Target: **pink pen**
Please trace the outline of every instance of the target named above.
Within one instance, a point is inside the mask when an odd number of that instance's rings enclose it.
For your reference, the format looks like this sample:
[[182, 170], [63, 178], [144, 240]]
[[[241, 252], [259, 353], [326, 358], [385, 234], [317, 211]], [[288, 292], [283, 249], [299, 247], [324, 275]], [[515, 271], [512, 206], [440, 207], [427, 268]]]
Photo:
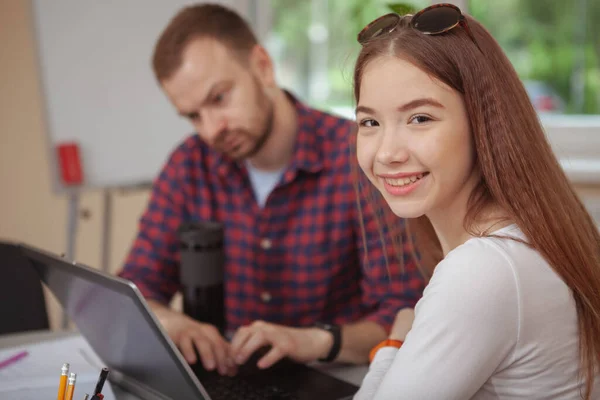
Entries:
[[7, 367], [12, 364], [18, 361], [28, 355], [28, 351], [21, 351], [13, 356], [0, 362], [0, 369]]

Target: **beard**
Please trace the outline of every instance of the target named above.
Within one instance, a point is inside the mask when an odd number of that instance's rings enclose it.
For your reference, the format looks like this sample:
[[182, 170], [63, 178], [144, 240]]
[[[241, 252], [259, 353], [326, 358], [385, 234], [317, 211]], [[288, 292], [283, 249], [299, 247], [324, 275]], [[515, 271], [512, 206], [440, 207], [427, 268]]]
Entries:
[[223, 137], [225, 138], [231, 135], [244, 138], [238, 146], [228, 151], [219, 150], [233, 160], [238, 161], [250, 158], [258, 153], [262, 149], [272, 133], [273, 126], [274, 112], [272, 105], [270, 103], [259, 130], [252, 132], [246, 129], [240, 129], [224, 132]]
[[238, 160], [249, 158], [257, 154], [263, 147], [271, 135], [272, 134], [274, 119], [274, 102], [268, 95], [264, 93], [262, 86], [259, 81], [258, 78], [254, 77], [255, 103], [259, 112], [264, 110], [264, 115], [260, 122], [260, 127], [258, 130], [258, 135], [246, 130], [237, 133], [244, 136], [253, 144], [249, 149], [239, 154], [229, 154], [233, 159]]
[[268, 105], [267, 111], [265, 115], [264, 123], [261, 132], [250, 151], [245, 154], [244, 158], [252, 157], [260, 151], [271, 135], [273, 127], [274, 113], [273, 104], [271, 100], [267, 98]]

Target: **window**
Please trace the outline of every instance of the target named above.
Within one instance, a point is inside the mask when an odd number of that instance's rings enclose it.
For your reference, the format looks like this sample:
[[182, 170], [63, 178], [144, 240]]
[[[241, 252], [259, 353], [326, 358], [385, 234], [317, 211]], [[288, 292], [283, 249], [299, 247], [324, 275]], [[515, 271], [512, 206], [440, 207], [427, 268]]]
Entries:
[[[360, 47], [356, 40], [357, 33], [368, 23], [379, 16], [391, 11], [388, 4], [397, 2], [390, 0], [270, 0], [270, 12], [271, 28], [263, 40], [276, 64], [279, 83], [312, 106], [334, 112], [350, 118], [354, 117], [354, 102], [352, 92], [352, 78], [354, 63]], [[412, 4], [419, 9], [431, 4], [431, 0], [414, 0], [410, 1], [396, 1]]]
[[534, 105], [541, 113], [576, 114], [600, 114], [600, 26], [597, 22], [600, 18], [600, 0], [545, 0], [542, 7], [539, 0], [505, 0], [501, 1], [477, 0], [468, 0], [469, 12], [485, 26], [502, 46], [522, 79]]
[[574, 183], [591, 184], [600, 183], [600, 27], [597, 23], [600, 18], [600, 0], [545, 0], [542, 7], [539, 0], [506, 0], [500, 1], [478, 0], [460, 0], [468, 5], [468, 12], [480, 21], [490, 32], [502, 47], [518, 72], [540, 117], [550, 141], [568, 175]]

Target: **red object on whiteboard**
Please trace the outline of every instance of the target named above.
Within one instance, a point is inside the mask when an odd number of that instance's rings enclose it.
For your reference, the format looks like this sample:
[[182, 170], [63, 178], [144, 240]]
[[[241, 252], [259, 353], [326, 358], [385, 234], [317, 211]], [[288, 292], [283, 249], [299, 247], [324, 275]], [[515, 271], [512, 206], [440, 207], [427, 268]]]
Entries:
[[67, 185], [79, 185], [83, 183], [83, 175], [79, 145], [73, 142], [65, 142], [57, 145], [58, 157], [62, 182]]

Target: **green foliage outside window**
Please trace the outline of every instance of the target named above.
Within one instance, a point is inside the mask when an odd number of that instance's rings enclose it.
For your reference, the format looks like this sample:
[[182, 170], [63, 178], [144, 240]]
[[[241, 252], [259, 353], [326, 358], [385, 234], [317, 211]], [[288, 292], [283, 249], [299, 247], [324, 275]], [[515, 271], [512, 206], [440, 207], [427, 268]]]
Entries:
[[511, 60], [523, 80], [544, 82], [556, 91], [565, 102], [565, 112], [579, 114], [600, 114], [600, 0], [504, 0], [500, 1], [478, 0], [469, 0], [469, 12], [481, 22], [499, 42]]
[[[469, 0], [469, 12], [484, 24], [504, 49], [527, 86], [531, 83], [538, 83], [553, 92], [563, 105], [557, 112], [600, 114], [600, 0], [504, 0], [500, 1], [480, 0]], [[392, 5], [399, 7], [406, 6], [411, 7], [413, 12], [431, 4], [431, 0], [409, 0], [399, 3], [388, 0], [271, 0], [273, 28], [272, 35], [280, 45], [276, 63], [289, 78], [291, 89], [314, 106], [325, 108], [353, 106], [352, 89], [352, 73], [356, 56], [360, 48], [356, 40], [357, 33], [368, 23], [379, 16], [390, 12]], [[315, 67], [310, 63], [319, 57], [326, 57], [327, 97], [319, 99], [311, 98], [310, 84]], [[316, 20], [326, 28], [326, 47], [323, 56], [310, 40], [309, 27]]]
[[[390, 12], [390, 6], [399, 4], [411, 6], [415, 9], [419, 9], [429, 4], [431, 0], [414, 0], [401, 3], [382, 0], [272, 0], [273, 14], [273, 29], [278, 41], [284, 44], [280, 60], [280, 66], [284, 69], [296, 68], [295, 90], [301, 97], [307, 100], [314, 106], [328, 108], [338, 106], [352, 106], [352, 73], [356, 57], [360, 48], [356, 40], [357, 33], [367, 24], [376, 18]], [[327, 8], [327, 17], [325, 22], [328, 32], [328, 69], [327, 73], [330, 93], [326, 101], [319, 101], [308, 98], [308, 86], [310, 70], [311, 44], [308, 34], [308, 28], [314, 16], [311, 8], [314, 1], [325, 3]]]

